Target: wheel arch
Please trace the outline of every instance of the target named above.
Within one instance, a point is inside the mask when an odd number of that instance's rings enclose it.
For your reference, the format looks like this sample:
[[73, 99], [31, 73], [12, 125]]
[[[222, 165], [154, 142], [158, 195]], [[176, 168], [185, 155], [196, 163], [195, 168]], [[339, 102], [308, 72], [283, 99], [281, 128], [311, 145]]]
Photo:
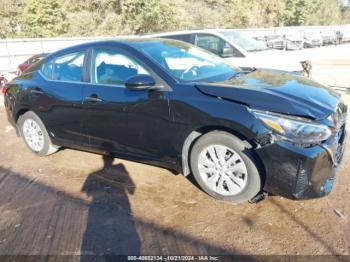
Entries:
[[31, 111], [30, 108], [24, 107], [20, 109], [16, 112], [15, 119], [16, 124], [20, 116], [24, 114], [29, 111]]
[[16, 132], [17, 136], [21, 136], [21, 133], [19, 129], [17, 124], [20, 117], [26, 113], [27, 112], [32, 110], [28, 107], [24, 106], [24, 107], [19, 108], [14, 115], [14, 121], [16, 125]]
[[[235, 136], [242, 140], [244, 142], [248, 149], [252, 149], [255, 147], [254, 144], [249, 141], [246, 136], [234, 129], [222, 126], [217, 126], [204, 126], [192, 131], [187, 137], [183, 145], [182, 150], [182, 174], [185, 176], [189, 175], [191, 172], [189, 161], [191, 151], [193, 146], [198, 139], [202, 136], [210, 132], [215, 131], [223, 131]], [[254, 157], [256, 158], [261, 177], [262, 188], [264, 187], [266, 176], [265, 168], [262, 161], [258, 155], [254, 153]]]
[[190, 174], [189, 158], [192, 147], [197, 140], [198, 139], [205, 134], [214, 131], [223, 131], [231, 134], [239, 138], [247, 144], [247, 147], [251, 148], [252, 144], [248, 142], [247, 138], [242, 134], [236, 130], [227, 127], [221, 126], [212, 125], [210, 126], [203, 126], [192, 131], [186, 138], [183, 145], [182, 150], [182, 173], [186, 176]]

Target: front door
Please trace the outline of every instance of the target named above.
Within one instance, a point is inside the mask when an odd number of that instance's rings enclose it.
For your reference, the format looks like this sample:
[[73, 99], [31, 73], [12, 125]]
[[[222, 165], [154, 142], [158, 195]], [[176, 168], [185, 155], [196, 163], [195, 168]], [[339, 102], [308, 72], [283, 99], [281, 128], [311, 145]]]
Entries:
[[138, 158], [142, 161], [148, 160], [150, 161], [159, 159], [165, 157], [162, 151], [167, 141], [162, 131], [169, 126], [169, 122], [168, 91], [163, 90], [159, 91], [141, 90], [130, 90], [125, 87], [125, 81], [131, 77], [140, 74], [152, 74], [150, 70], [135, 59], [132, 55], [125, 53], [119, 49], [102, 49], [94, 49], [91, 56], [91, 85], [86, 86], [84, 90], [84, 100], [83, 104], [85, 109], [84, 127], [89, 137], [90, 146], [96, 148], [112, 152], [118, 155], [123, 155]]

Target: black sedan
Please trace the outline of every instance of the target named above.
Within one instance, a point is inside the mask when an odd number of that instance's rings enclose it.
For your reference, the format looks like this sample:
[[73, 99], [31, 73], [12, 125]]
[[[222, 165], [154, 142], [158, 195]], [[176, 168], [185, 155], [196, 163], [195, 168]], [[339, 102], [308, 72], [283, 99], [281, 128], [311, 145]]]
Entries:
[[46, 57], [6, 85], [5, 102], [8, 118], [31, 151], [40, 156], [52, 154], [61, 147], [67, 147], [92, 151], [168, 168], [186, 175], [192, 173], [203, 190], [215, 198], [235, 202], [247, 201], [263, 191], [298, 199], [324, 196], [331, 191], [336, 169], [340, 162], [344, 151], [345, 123], [347, 108], [337, 93], [307, 78], [280, 71], [251, 68], [238, 69], [218, 57], [192, 45], [173, 40], [159, 39], [125, 39], [118, 41], [104, 41], [85, 44], [58, 51]]

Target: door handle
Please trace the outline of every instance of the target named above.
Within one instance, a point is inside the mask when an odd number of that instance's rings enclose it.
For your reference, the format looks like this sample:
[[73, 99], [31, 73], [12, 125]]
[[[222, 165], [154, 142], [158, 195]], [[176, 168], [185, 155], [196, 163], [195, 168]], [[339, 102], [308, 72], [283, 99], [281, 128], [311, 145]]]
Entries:
[[30, 89], [30, 92], [34, 94], [41, 95], [39, 94], [44, 94], [44, 91], [41, 89], [37, 87]]
[[90, 95], [92, 96], [85, 97], [85, 98], [84, 100], [91, 103], [99, 103], [103, 102], [103, 100], [99, 98], [95, 95]]

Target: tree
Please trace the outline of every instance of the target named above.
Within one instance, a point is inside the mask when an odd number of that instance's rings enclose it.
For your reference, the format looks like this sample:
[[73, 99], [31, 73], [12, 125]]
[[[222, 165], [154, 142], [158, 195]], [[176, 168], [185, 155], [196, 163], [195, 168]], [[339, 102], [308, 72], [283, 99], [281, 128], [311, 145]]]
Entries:
[[286, 7], [286, 3], [285, 1], [277, 0], [261, 0], [256, 2], [258, 14], [256, 16], [258, 19], [259, 17], [258, 24], [259, 27], [264, 26], [262, 27], [282, 26], [284, 22], [283, 20], [284, 12], [284, 11]]
[[0, 9], [1, 13], [0, 18], [0, 37], [3, 38], [8, 37], [12, 37], [16, 36], [17, 33], [20, 28], [20, 23], [21, 9], [23, 4], [22, 0], [14, 0], [10, 1], [6, 0], [0, 0]]
[[223, 18], [222, 20], [223, 15], [222, 10], [223, 10], [222, 6], [222, 2], [218, 1], [207, 0], [203, 1], [203, 0], [195, 1], [191, 0], [187, 1], [183, 0], [179, 2], [184, 14], [180, 14], [182, 18], [181, 20], [182, 22], [179, 26], [186, 29], [207, 28], [213, 28], [217, 27], [218, 28], [222, 26]]
[[286, 25], [291, 25], [295, 26], [302, 25], [323, 25], [340, 24], [342, 23], [341, 16], [342, 15], [341, 8], [337, 0], [287, 0], [286, 3], [285, 15], [284, 20]]
[[120, 34], [124, 31], [121, 25], [120, 8], [120, 1], [116, 0], [88, 0], [90, 1], [82, 0], [64, 0], [63, 4], [63, 8], [67, 14], [67, 20], [69, 24], [68, 35], [75, 36], [82, 36], [105, 35], [115, 35]]
[[304, 25], [306, 21], [309, 14], [309, 1], [305, 0], [287, 0], [286, 3], [286, 7], [284, 16], [285, 24], [285, 25], [289, 26], [293, 26]]
[[305, 24], [308, 25], [322, 25], [341, 24], [342, 20], [341, 16], [342, 16], [341, 7], [338, 3], [337, 0], [312, 0], [310, 6], [310, 12], [309, 10], [310, 15], [307, 20]]
[[[343, 6], [336, 0], [0, 0], [0, 9], [2, 13], [0, 17], [0, 37], [14, 37], [18, 36], [33, 37], [47, 37], [67, 35], [72, 36], [87, 36], [129, 34], [136, 34], [161, 31], [200, 28], [238, 28], [284, 26], [344, 24], [350, 23], [350, 9]], [[343, 5], [350, 0], [342, 0]]]
[[165, 0], [121, 0], [121, 20], [122, 24], [125, 28], [125, 33], [134, 33], [138, 34], [141, 33], [154, 32], [173, 29], [176, 29], [179, 23], [178, 14], [178, 6], [172, 2]]
[[85, 10], [80, 11], [72, 12], [67, 13], [67, 18], [66, 18], [69, 25], [68, 27], [67, 34], [69, 36], [92, 36], [96, 34], [97, 34], [96, 29], [100, 21], [96, 21], [95, 17], [92, 13]]
[[114, 36], [118, 35], [123, 34], [129, 30], [122, 26], [121, 21], [121, 17], [119, 14], [112, 12], [110, 12], [106, 14], [104, 20], [98, 25], [97, 30], [100, 35], [110, 35]]
[[28, 37], [50, 37], [65, 34], [68, 28], [68, 24], [66, 21], [66, 17], [59, 2], [56, 0], [25, 0], [25, 5], [23, 15], [23, 28], [22, 34]]
[[260, 1], [248, 0], [244, 1], [236, 0], [225, 0], [222, 8], [226, 11], [223, 16], [223, 24], [225, 24], [225, 27], [232, 28], [241, 28], [248, 27], [253, 26], [251, 27], [256, 27], [257, 21], [260, 19], [256, 15], [256, 4]]

